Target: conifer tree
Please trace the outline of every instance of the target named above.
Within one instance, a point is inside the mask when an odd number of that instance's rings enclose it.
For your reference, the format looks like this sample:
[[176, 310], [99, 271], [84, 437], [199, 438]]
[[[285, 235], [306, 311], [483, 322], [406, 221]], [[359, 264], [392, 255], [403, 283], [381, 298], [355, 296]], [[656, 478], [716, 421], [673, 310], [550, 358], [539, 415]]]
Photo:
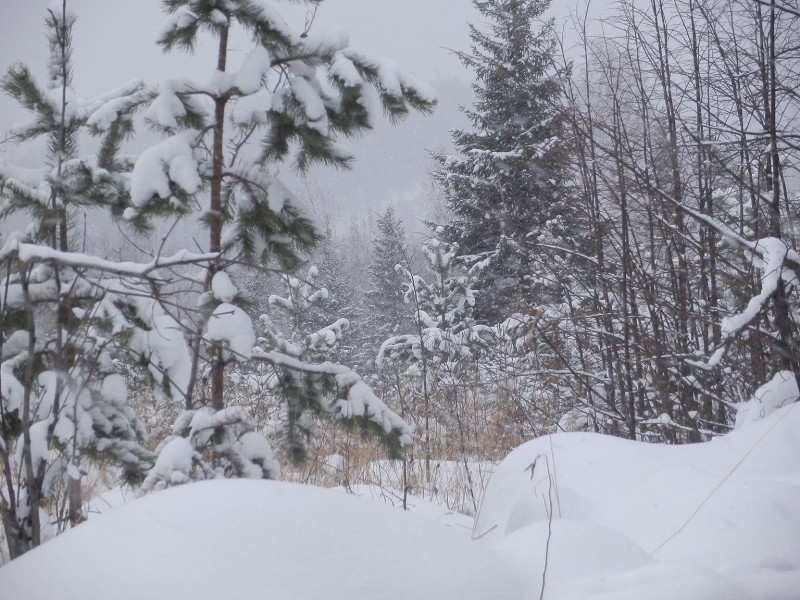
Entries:
[[373, 241], [373, 254], [370, 268], [371, 288], [365, 294], [365, 311], [367, 315], [365, 329], [370, 334], [366, 341], [370, 349], [370, 358], [374, 361], [377, 349], [384, 340], [403, 331], [407, 331], [411, 326], [411, 307], [404, 302], [404, 288], [405, 276], [396, 267], [400, 265], [407, 269], [411, 268], [408, 263], [409, 253], [406, 243], [406, 235], [401, 219], [397, 216], [393, 207], [389, 206], [377, 220], [377, 228], [380, 235]]
[[356, 291], [348, 276], [346, 260], [337, 246], [336, 233], [328, 217], [323, 223], [323, 234], [314, 254], [312, 261], [317, 271], [313, 285], [326, 290], [327, 295], [323, 302], [318, 303], [311, 311], [311, 328], [322, 329], [334, 321], [343, 318], [349, 322], [348, 334], [337, 347], [336, 351], [324, 359], [354, 365], [354, 350], [351, 344], [353, 338], [352, 327], [357, 324], [359, 310], [355, 305]]
[[[489, 260], [472, 262], [459, 256], [459, 244], [444, 242], [434, 237], [421, 249], [432, 275], [427, 280], [399, 264], [397, 269], [404, 279], [403, 289], [406, 303], [410, 304], [413, 311], [411, 331], [393, 336], [385, 340], [380, 348], [377, 360], [379, 367], [389, 362], [403, 367], [405, 377], [411, 380], [416, 393], [415, 403], [416, 413], [421, 414], [427, 478], [430, 482], [431, 438], [432, 424], [436, 413], [451, 412], [459, 409], [446, 399], [450, 394], [439, 394], [437, 388], [456, 382], [466, 381], [468, 373], [494, 341], [496, 334], [492, 328], [477, 323], [474, 317], [475, 291], [481, 273]], [[439, 228], [436, 233], [442, 236], [444, 228]]]
[[[141, 445], [146, 433], [127, 400], [126, 385], [113, 360], [119, 345], [134, 340], [141, 342], [136, 359], [149, 364], [149, 357], [143, 355], [150, 326], [138, 318], [117, 276], [92, 275], [93, 258], [75, 252], [73, 217], [76, 210], [120, 212], [127, 194], [126, 173], [132, 166], [117, 154], [121, 143], [131, 130], [131, 112], [148, 98], [141, 82], [132, 83], [93, 99], [79, 98], [72, 89], [71, 34], [75, 18], [62, 3], [49, 8], [46, 21], [50, 53], [47, 83], [39, 84], [24, 64], [13, 65], [0, 82], [0, 88], [31, 114], [30, 120], [11, 129], [13, 138], [19, 143], [45, 138], [47, 150], [40, 167], [24, 168], [5, 162], [0, 163], [0, 219], [18, 213], [29, 217], [28, 230], [10, 235], [0, 254], [3, 277], [0, 287], [0, 317], [2, 360], [0, 367], [0, 458], [3, 470], [0, 515], [12, 559], [41, 543], [51, 518], [59, 529], [83, 520], [81, 482], [88, 457], [120, 466], [126, 481], [139, 481], [154, 457]], [[78, 152], [79, 135], [87, 132], [101, 136], [97, 156], [83, 157]], [[47, 516], [41, 508], [57, 494], [64, 494], [66, 510]]]
[[574, 248], [573, 216], [567, 202], [567, 163], [569, 152], [565, 114], [558, 106], [564, 70], [554, 67], [556, 41], [551, 22], [546, 22], [537, 29], [536, 24], [549, 6], [549, 0], [474, 0], [474, 5], [490, 23], [488, 32], [470, 24], [471, 51], [457, 53], [463, 64], [474, 71], [477, 79], [474, 88], [477, 98], [472, 109], [464, 111], [472, 123], [472, 131], [455, 131], [453, 138], [460, 156], [438, 155], [439, 169], [434, 175], [443, 188], [453, 218], [446, 228], [448, 240], [458, 242], [463, 254], [492, 258], [492, 265], [484, 271], [480, 287], [484, 292], [478, 299], [475, 311], [481, 320], [497, 323], [514, 312], [552, 300], [556, 286], [549, 281], [553, 265], [547, 263], [560, 254], [554, 247]]
[[[290, 160], [301, 170], [316, 162], [347, 168], [352, 158], [339, 140], [367, 131], [375, 117], [369, 107], [376, 106], [395, 121], [414, 109], [428, 113], [436, 102], [432, 90], [394, 64], [349, 46], [347, 35], [292, 30], [269, 2], [250, 0], [163, 0], [163, 8], [170, 15], [159, 42], [165, 51], [194, 49], [201, 35], [210, 34], [219, 49], [207, 84], [177, 78], [162, 82], [144, 117], [167, 138], [141, 155], [134, 167], [128, 220], [143, 227], [156, 215], [190, 216], [200, 206], [199, 216], [209, 235], [205, 250], [212, 256], [200, 281], [201, 313], [190, 313], [185, 320], [200, 380], [190, 382], [186, 403], [189, 414], [206, 403], [215, 414], [226, 410], [225, 373], [229, 363], [255, 358], [251, 352], [255, 337], [245, 306], [245, 299], [227, 273], [234, 264], [259, 269], [278, 267], [291, 272], [320, 238], [321, 231], [301, 204], [271, 172], [275, 165]], [[272, 363], [281, 373], [287, 398], [304, 393], [321, 407], [319, 378], [336, 390], [337, 399], [327, 410], [338, 417], [364, 421], [364, 428], [374, 427], [394, 449], [411, 440], [402, 420], [384, 419], [371, 401], [351, 406], [344, 400], [361, 388], [356, 374], [338, 368], [310, 375], [309, 366], [267, 347], [255, 359]], [[229, 65], [231, 37], [242, 33], [250, 38], [251, 47], [241, 65]], [[246, 149], [252, 140], [260, 140], [256, 151]], [[212, 438], [211, 454], [231, 445], [214, 446]], [[212, 458], [213, 469], [228, 470]]]
[[[313, 265], [302, 280], [291, 276], [284, 276], [284, 295], [271, 295], [268, 301], [273, 308], [272, 316], [265, 314], [260, 316], [264, 329], [263, 337], [258, 341], [265, 347], [275, 348], [279, 352], [303, 362], [321, 362], [335, 360], [338, 348], [349, 325], [347, 318], [339, 318], [324, 325], [319, 325], [321, 313], [320, 307], [326, 304], [330, 297], [327, 289], [316, 284], [320, 273]], [[308, 414], [321, 409], [315, 403], [320, 399], [319, 395], [302, 394], [302, 386], [295, 386], [298, 393], [288, 394], [286, 406], [287, 416], [284, 429], [285, 446], [295, 461], [302, 461], [307, 455], [308, 443], [315, 431], [315, 424]], [[281, 385], [280, 379], [287, 377], [287, 373], [277, 373], [276, 378]], [[285, 327], [278, 326], [279, 321], [284, 321]], [[325, 385], [320, 377], [318, 385]]]

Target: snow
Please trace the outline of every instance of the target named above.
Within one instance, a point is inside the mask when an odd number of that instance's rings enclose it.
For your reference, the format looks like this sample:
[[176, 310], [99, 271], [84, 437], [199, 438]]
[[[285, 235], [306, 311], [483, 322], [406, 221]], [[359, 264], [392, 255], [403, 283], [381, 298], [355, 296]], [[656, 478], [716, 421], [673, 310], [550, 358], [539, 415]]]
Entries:
[[771, 380], [760, 387], [755, 393], [753, 398], [739, 405], [736, 415], [735, 427], [740, 428], [757, 420], [764, 418], [779, 408], [797, 400], [800, 395], [794, 375], [791, 371], [778, 371]]
[[295, 97], [303, 107], [307, 121], [309, 127], [318, 131], [323, 135], [328, 135], [328, 122], [327, 115], [323, 101], [319, 93], [309, 81], [305, 78], [296, 76], [290, 80], [290, 87]]
[[291, 29], [278, 11], [272, 6], [272, 2], [267, 0], [250, 0], [259, 18], [264, 22], [268, 24], [270, 28], [281, 34], [285, 37], [295, 42], [297, 41], [295, 32]]
[[[199, 264], [210, 262], [219, 257], [218, 253], [195, 254], [182, 249], [167, 257], [158, 256], [148, 263], [138, 263], [127, 261], [116, 262], [99, 258], [90, 254], [57, 251], [47, 246], [25, 243], [14, 237], [10, 237], [0, 251], [0, 258], [4, 258], [15, 251], [19, 260], [23, 262], [55, 262], [62, 266], [91, 269], [102, 272], [141, 278], [156, 277], [159, 269], [194, 263]], [[43, 298], [47, 297], [47, 291], [54, 285], [52, 281], [39, 284], [30, 285], [32, 297], [37, 298], [35, 290], [43, 290], [38, 297]], [[14, 306], [19, 304], [9, 293], [8, 304]], [[17, 289], [11, 284], [9, 291]]]
[[247, 56], [240, 70], [235, 76], [235, 85], [243, 95], [249, 95], [254, 94], [260, 90], [262, 79], [271, 67], [272, 61], [270, 54], [263, 46], [258, 45]]
[[27, 353], [17, 355], [14, 360], [4, 360], [0, 365], [0, 391], [5, 406], [5, 410], [9, 412], [21, 409], [23, 405], [25, 389], [14, 373], [14, 369], [19, 367], [23, 364], [27, 357]]
[[[460, 531], [464, 541], [469, 540], [473, 519], [465, 514], [453, 511], [442, 505], [409, 493], [405, 497], [407, 511], [413, 514], [424, 516], [432, 521]], [[336, 490], [367, 498], [402, 510], [404, 497], [402, 491], [380, 486], [375, 484], [361, 484], [359, 485], [351, 485], [346, 488], [342, 487], [335, 488]], [[332, 455], [341, 459], [341, 455]], [[394, 461], [382, 461], [387, 462], [397, 463]], [[330, 463], [339, 462], [335, 460]]]
[[245, 432], [237, 441], [234, 445], [234, 449], [246, 460], [245, 467], [247, 471], [247, 477], [254, 479], [268, 478], [273, 479], [280, 476], [280, 464], [275, 457], [271, 446], [268, 440], [261, 434], [257, 432]]
[[197, 19], [188, 7], [180, 7], [172, 14], [165, 19], [158, 37], [159, 40], [163, 40], [167, 35], [178, 29], [183, 29], [191, 26]]
[[252, 323], [248, 315], [240, 308], [224, 301], [214, 310], [209, 319], [204, 339], [213, 342], [223, 342], [227, 348], [226, 355], [231, 355], [237, 360], [246, 360], [252, 357], [252, 350], [256, 340]]
[[138, 104], [148, 99], [149, 93], [146, 89], [143, 81], [136, 79], [116, 89], [96, 97], [87, 102], [83, 110], [88, 115], [87, 124], [104, 132], [122, 115]]
[[158, 94], [152, 101], [145, 112], [146, 119], [166, 128], [176, 128], [178, 125], [178, 119], [182, 117], [186, 116], [186, 109], [183, 103], [177, 94], [178, 89], [183, 87], [178, 81], [172, 80], [166, 80], [160, 84]]
[[225, 95], [235, 86], [236, 74], [234, 73], [215, 70], [206, 85], [202, 86], [202, 90], [208, 93], [213, 97], [220, 97]]
[[145, 598], [191, 598], [195, 600], [257, 597], [340, 600], [359, 598], [427, 598], [467, 600], [499, 600], [519, 598], [521, 586], [511, 569], [489, 551], [463, 541], [462, 535], [421, 517], [335, 491], [279, 482], [243, 480], [215, 480], [162, 490], [100, 515], [0, 569], [0, 587], [8, 599], [43, 600], [47, 598], [138, 600]]
[[227, 273], [221, 271], [214, 274], [212, 281], [212, 292], [215, 298], [223, 302], [231, 302], [239, 292]]
[[136, 161], [131, 177], [131, 202], [134, 207], [139, 207], [147, 203], [154, 195], [164, 200], [171, 197], [171, 183], [175, 184], [187, 194], [194, 194], [202, 185], [202, 179], [199, 172], [199, 165], [194, 155], [194, 144], [199, 132], [193, 130], [185, 130], [145, 150]]
[[189, 441], [182, 437], [174, 437], [167, 442], [161, 450], [154, 465], [143, 484], [143, 489], [152, 489], [159, 480], [166, 480], [173, 484], [187, 483], [192, 470], [195, 452]]
[[754, 262], [762, 272], [762, 287], [761, 292], [750, 300], [747, 306], [740, 314], [727, 317], [722, 320], [722, 336], [729, 337], [740, 330], [756, 316], [762, 309], [764, 303], [774, 292], [783, 273], [782, 267], [788, 252], [788, 248], [782, 240], [775, 238], [763, 238], [756, 243], [756, 250], [759, 255]]
[[331, 29], [327, 30], [312, 28], [303, 39], [303, 46], [307, 54], [316, 54], [322, 56], [330, 56], [343, 49], [349, 45], [349, 35], [347, 31], [343, 29]]
[[[800, 408], [793, 404], [708, 443], [685, 446], [654, 445], [587, 433], [565, 433], [533, 440], [515, 449], [499, 466], [489, 484], [475, 522], [474, 537], [511, 557], [525, 556], [529, 570], [542, 573], [549, 524], [552, 530], [546, 589], [551, 589], [551, 598], [611, 597], [616, 598], [794, 598], [800, 577], [800, 513], [794, 509], [800, 498]], [[580, 566], [587, 548], [591, 549], [590, 566]], [[530, 595], [537, 597], [541, 582], [531, 583]], [[763, 584], [773, 591], [764, 596]]]
[[227, 23], [227, 18], [224, 13], [217, 9], [211, 10], [210, 16], [211, 20], [217, 24], [223, 24]]
[[2, 360], [5, 360], [27, 350], [30, 340], [30, 333], [26, 330], [17, 330], [10, 334], [4, 341], [2, 347]]
[[357, 87], [364, 83], [353, 62], [343, 55], [341, 51], [337, 51], [333, 56], [329, 70], [330, 74], [338, 79], [347, 87]]
[[343, 55], [354, 63], [359, 64], [376, 71], [380, 87], [387, 93], [396, 96], [401, 96], [404, 91], [412, 92], [427, 102], [436, 102], [437, 98], [436, 93], [433, 88], [401, 68], [395, 61], [373, 55], [361, 49], [352, 46], [342, 50]]
[[103, 397], [115, 402], [122, 403], [126, 401], [128, 397], [127, 385], [124, 377], [118, 374], [112, 374], [105, 377], [102, 382], [101, 391]]
[[707, 217], [700, 219], [709, 222], [738, 245], [753, 252], [753, 265], [762, 272], [760, 293], [750, 299], [747, 305], [740, 313], [724, 317], [721, 324], [723, 343], [708, 360], [708, 366], [717, 366], [724, 356], [729, 342], [761, 313], [766, 302], [772, 297], [779, 285], [797, 286], [799, 282], [796, 273], [784, 266], [788, 259], [797, 264], [800, 260], [800, 254], [790, 249], [782, 239], [772, 237], [760, 239], [754, 242], [744, 240], [716, 221]]
[[[30, 429], [30, 438], [31, 438], [30, 451], [33, 470], [38, 470], [41, 463], [46, 463], [50, 453], [48, 445], [48, 429], [51, 423], [49, 421], [41, 421], [31, 424]], [[17, 465], [21, 466], [25, 464], [23, 458], [23, 444], [18, 445], [14, 461]]]
[[267, 110], [271, 108], [272, 98], [271, 94], [266, 88], [262, 88], [252, 94], [238, 97], [235, 99], [231, 113], [231, 117], [234, 123], [238, 125], [248, 125], [252, 123], [263, 124], [268, 123]]
[[[386, 433], [396, 430], [402, 433], [399, 438], [401, 446], [409, 446], [412, 442], [410, 429], [403, 419], [388, 408], [382, 400], [375, 395], [370, 387], [362, 381], [359, 380], [349, 387], [340, 381], [340, 387], [348, 387], [348, 399], [340, 399], [335, 403], [336, 417], [345, 420], [355, 417], [360, 416], [381, 426]], [[337, 375], [337, 379], [345, 378], [349, 375]]]
[[[657, 445], [586, 433], [562, 433], [524, 443], [499, 464], [490, 481], [470, 535], [469, 520], [427, 500], [408, 496], [408, 512], [402, 511], [402, 493], [372, 485], [349, 487], [358, 497], [336, 490], [264, 480], [211, 480], [157, 491], [109, 510], [0, 568], [0, 586], [6, 599], [105, 598], [159, 598], [191, 597], [197, 600], [252, 597], [350, 599], [354, 598], [539, 599], [543, 583], [546, 600], [673, 600], [677, 598], [716, 600], [788, 600], [796, 598], [800, 583], [800, 410], [795, 402], [703, 444], [680, 446]], [[190, 468], [194, 450], [185, 438], [175, 438], [161, 452], [157, 466], [170, 474]], [[259, 435], [242, 435], [240, 452], [250, 458], [269, 457], [270, 448]], [[782, 379], [770, 387], [773, 396], [788, 390]], [[334, 470], [344, 461], [340, 455], [326, 461]]]

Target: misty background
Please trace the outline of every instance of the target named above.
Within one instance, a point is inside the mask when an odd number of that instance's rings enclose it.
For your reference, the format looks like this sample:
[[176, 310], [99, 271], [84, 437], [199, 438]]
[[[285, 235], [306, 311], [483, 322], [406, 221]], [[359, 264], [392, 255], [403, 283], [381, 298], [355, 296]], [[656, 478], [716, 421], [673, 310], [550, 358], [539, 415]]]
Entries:
[[[430, 152], [452, 152], [451, 130], [470, 127], [459, 107], [471, 106], [473, 73], [463, 67], [453, 51], [469, 51], [469, 22], [481, 28], [483, 19], [469, 0], [327, 0], [312, 14], [303, 4], [276, 2], [280, 14], [295, 28], [301, 29], [312, 18], [315, 30], [343, 29], [349, 33], [351, 44], [393, 60], [434, 87], [440, 100], [434, 114], [426, 116], [413, 113], [395, 126], [384, 118], [375, 123], [375, 129], [362, 137], [345, 141], [356, 157], [349, 172], [317, 164], [301, 175], [288, 165], [281, 166], [280, 177], [322, 219], [328, 218], [338, 231], [343, 231], [353, 223], [370, 223], [391, 204], [411, 234], [425, 232], [424, 220], [435, 217], [436, 200], [429, 173], [434, 166]], [[215, 68], [216, 50], [209, 37], [190, 55], [177, 51], [165, 55], [155, 41], [165, 19], [160, 0], [117, 1], [113, 0], [68, 0], [68, 8], [78, 16], [73, 31], [74, 61], [73, 87], [79, 96], [90, 97], [138, 78], [153, 86], [166, 78], [189, 77], [204, 82]], [[16, 62], [26, 63], [41, 82], [46, 75], [47, 50], [44, 21], [50, 0], [0, 0], [5, 18], [0, 21], [0, 74]], [[14, 162], [35, 164], [41, 154], [34, 144], [19, 146], [6, 139], [11, 125], [26, 118], [25, 112], [3, 94], [0, 103], [0, 160], [8, 159], [13, 152]], [[547, 14], [554, 17], [569, 46], [574, 37], [565, 24], [573, 13], [583, 15], [587, 7], [556, 2]], [[142, 125], [125, 151], [135, 156], [158, 139]], [[231, 70], [238, 67], [248, 46], [242, 39], [241, 51], [232, 50], [229, 62]], [[598, 15], [607, 1], [589, 4], [591, 14]]]

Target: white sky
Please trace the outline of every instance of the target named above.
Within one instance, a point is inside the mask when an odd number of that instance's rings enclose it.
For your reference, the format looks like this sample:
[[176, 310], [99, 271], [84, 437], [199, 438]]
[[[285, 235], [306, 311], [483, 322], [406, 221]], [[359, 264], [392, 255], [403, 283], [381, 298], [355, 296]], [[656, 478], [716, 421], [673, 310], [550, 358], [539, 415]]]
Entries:
[[[314, 27], [344, 29], [350, 33], [351, 44], [368, 49], [374, 53], [395, 59], [412, 72], [429, 81], [444, 73], [453, 74], [466, 81], [469, 75], [445, 47], [465, 49], [468, 43], [466, 22], [477, 18], [470, 0], [329, 0], [320, 5]], [[131, 79], [140, 78], [150, 81], [173, 75], [178, 71], [198, 65], [213, 67], [213, 60], [204, 60], [175, 53], [164, 55], [155, 43], [163, 18], [159, 0], [68, 0], [68, 7], [79, 16], [73, 32], [75, 82], [80, 94], [90, 95]], [[41, 72], [47, 57], [43, 20], [50, 0], [0, 0], [3, 17], [0, 21], [0, 71], [5, 72], [11, 63], [20, 60], [31, 66], [35, 72]], [[302, 29], [307, 13], [305, 6], [279, 0], [276, 5], [289, 23], [298, 29]], [[200, 48], [200, 56], [213, 57], [207, 45]], [[7, 128], [6, 114], [2, 114], [0, 126]], [[235, 45], [231, 61], [235, 60]]]
[[[451, 129], [468, 127], [457, 106], [470, 104], [470, 76], [449, 49], [468, 49], [468, 22], [480, 23], [480, 17], [470, 0], [328, 0], [320, 5], [314, 28], [341, 28], [349, 32], [352, 44], [398, 61], [402, 66], [435, 86], [441, 101], [434, 117], [413, 116], [396, 127], [381, 124], [374, 132], [350, 145], [358, 157], [352, 171], [344, 174], [327, 168], [314, 168], [306, 181], [286, 182], [303, 196], [310, 191], [333, 215], [379, 213], [388, 203], [394, 203], [412, 230], [418, 220], [425, 217], [423, 206], [428, 171], [432, 166], [427, 151], [448, 149]], [[155, 43], [164, 18], [160, 0], [68, 0], [68, 7], [79, 16], [73, 31], [75, 89], [80, 96], [91, 96], [139, 77], [152, 84], [168, 77], [189, 76], [205, 79], [215, 66], [214, 43], [201, 45], [193, 57], [176, 51], [166, 56]], [[44, 17], [51, 0], [0, 0], [0, 74], [16, 61], [27, 63], [37, 77], [44, 77], [47, 57]], [[5, 96], [0, 97], [0, 140], [12, 124], [26, 116]], [[300, 30], [308, 12], [303, 5], [283, 0], [275, 3], [289, 24]], [[567, 13], [567, 3], [553, 2], [554, 13]], [[0, 158], [9, 158], [10, 144], [0, 145]], [[236, 45], [234, 40], [230, 64], [236, 65]]]

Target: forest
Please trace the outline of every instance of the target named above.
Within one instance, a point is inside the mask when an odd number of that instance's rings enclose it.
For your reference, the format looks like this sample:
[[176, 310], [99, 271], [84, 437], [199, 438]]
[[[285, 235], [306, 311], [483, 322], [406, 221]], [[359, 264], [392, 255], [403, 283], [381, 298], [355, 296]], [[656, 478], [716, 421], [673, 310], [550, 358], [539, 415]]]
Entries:
[[550, 16], [550, 0], [472, 0], [482, 19], [469, 25], [470, 46], [454, 50], [474, 79], [474, 102], [461, 108], [470, 125], [452, 132], [453, 151], [434, 152], [423, 234], [409, 233], [397, 207], [389, 206], [363, 227], [340, 228], [282, 180], [282, 172], [305, 173], [318, 164], [359, 171], [346, 144], [385, 120], [401, 128], [407, 115], [437, 110], [437, 92], [398, 63], [349, 44], [347, 33], [326, 31], [312, 18], [319, 1], [309, 0], [305, 28], [291, 28], [280, 14], [281, 3], [258, 0], [162, 0], [166, 21], [157, 41], [165, 53], [194, 55], [200, 43], [216, 48], [207, 80], [142, 78], [88, 99], [73, 87], [73, 50], [73, 15], [67, 0], [58, 0], [45, 11], [47, 72], [31, 72], [23, 57], [1, 76], [0, 89], [29, 115], [7, 132], [0, 156], [0, 509], [3, 564], [93, 517], [92, 499], [122, 485], [137, 496], [198, 480], [226, 478], [270, 479], [350, 489], [369, 482], [395, 490], [404, 508], [409, 497], [429, 499], [457, 513], [477, 515], [489, 476], [504, 457], [526, 441], [560, 432], [590, 432], [656, 445], [700, 444], [731, 432], [767, 389], [789, 390], [771, 405], [759, 404], [760, 418], [797, 399], [800, 380], [798, 217], [800, 213], [800, 8], [795, 0], [623, 0], [611, 3], [599, 22], [578, 9], [564, 22]]

